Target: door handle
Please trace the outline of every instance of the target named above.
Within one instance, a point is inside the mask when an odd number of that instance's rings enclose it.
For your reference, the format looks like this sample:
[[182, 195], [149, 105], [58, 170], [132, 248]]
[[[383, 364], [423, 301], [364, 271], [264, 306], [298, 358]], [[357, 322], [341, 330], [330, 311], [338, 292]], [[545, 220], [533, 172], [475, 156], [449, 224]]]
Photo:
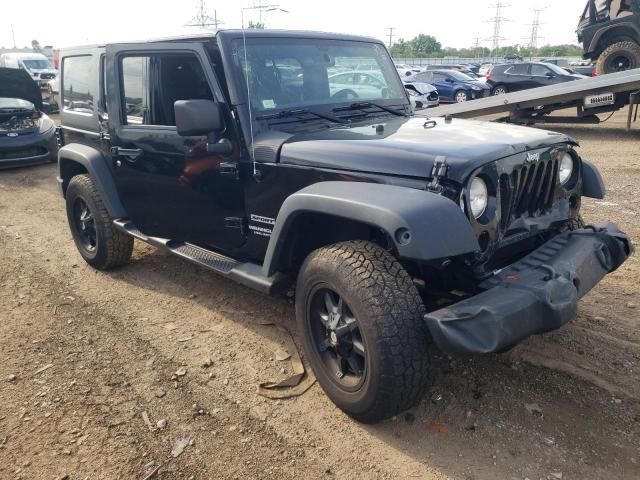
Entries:
[[111, 147], [111, 154], [114, 156], [119, 156], [128, 157], [128, 159], [134, 161], [143, 154], [143, 149], [127, 149], [119, 147]]

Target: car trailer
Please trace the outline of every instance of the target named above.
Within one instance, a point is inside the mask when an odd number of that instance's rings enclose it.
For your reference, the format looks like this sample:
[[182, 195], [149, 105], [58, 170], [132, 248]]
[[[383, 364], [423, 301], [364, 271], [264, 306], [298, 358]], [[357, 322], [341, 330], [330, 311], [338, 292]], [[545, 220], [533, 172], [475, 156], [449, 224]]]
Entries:
[[[598, 114], [615, 112], [629, 104], [627, 131], [631, 129], [632, 120], [637, 119], [640, 96], [640, 69], [635, 69], [543, 87], [434, 108], [416, 113], [416, 115], [425, 117], [446, 116], [462, 118], [469, 118], [502, 113], [508, 113], [507, 117], [500, 117], [497, 121], [529, 125], [537, 123], [573, 123], [596, 124], [601, 122]], [[550, 116], [553, 111], [576, 107], [576, 117], [558, 116]]]

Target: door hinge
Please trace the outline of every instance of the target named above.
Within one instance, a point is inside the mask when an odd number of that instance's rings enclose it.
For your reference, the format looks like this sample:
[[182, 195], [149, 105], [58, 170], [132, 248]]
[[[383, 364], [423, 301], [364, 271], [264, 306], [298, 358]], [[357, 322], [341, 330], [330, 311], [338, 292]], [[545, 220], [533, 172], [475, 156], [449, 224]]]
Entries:
[[240, 229], [241, 236], [245, 234], [245, 227], [246, 221], [245, 217], [225, 217], [224, 222], [225, 227], [228, 228]]
[[230, 177], [239, 180], [240, 178], [238, 164], [237, 162], [224, 162], [220, 164], [220, 176]]

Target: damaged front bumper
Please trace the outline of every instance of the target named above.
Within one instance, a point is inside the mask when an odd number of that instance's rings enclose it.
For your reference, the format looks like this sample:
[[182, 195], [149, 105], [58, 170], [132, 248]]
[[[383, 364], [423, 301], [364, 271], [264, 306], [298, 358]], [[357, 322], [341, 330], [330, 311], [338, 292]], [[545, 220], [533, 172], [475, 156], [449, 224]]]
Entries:
[[555, 237], [519, 261], [509, 266], [481, 284], [482, 293], [442, 309], [426, 314], [424, 318], [437, 345], [445, 352], [472, 353], [487, 353], [501, 351], [511, 347], [530, 336], [557, 329], [576, 316], [578, 300], [594, 287], [605, 275], [617, 269], [634, 250], [630, 239], [611, 222], [578, 230], [565, 232]]

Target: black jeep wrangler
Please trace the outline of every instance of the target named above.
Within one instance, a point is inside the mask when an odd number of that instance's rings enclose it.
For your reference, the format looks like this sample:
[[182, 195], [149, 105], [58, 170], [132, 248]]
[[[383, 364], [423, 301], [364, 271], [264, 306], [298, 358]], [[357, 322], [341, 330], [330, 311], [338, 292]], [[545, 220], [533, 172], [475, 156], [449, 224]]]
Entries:
[[325, 392], [343, 410], [362, 422], [378, 422], [419, 402], [430, 382], [429, 352], [435, 345], [445, 352], [486, 353], [507, 350], [529, 336], [559, 328], [575, 316], [578, 299], [624, 262], [633, 249], [629, 240], [613, 223], [584, 227], [579, 215], [582, 196], [604, 198], [604, 188], [598, 169], [578, 155], [575, 142], [564, 135], [536, 129], [446, 118], [417, 118], [385, 46], [379, 41], [354, 36], [301, 32], [259, 31], [223, 31], [211, 36], [67, 49], [61, 53], [62, 148], [59, 153], [59, 179], [73, 238], [84, 260], [100, 270], [127, 264], [136, 238], [267, 294], [295, 293], [296, 315], [307, 359]]
[[583, 57], [596, 62], [596, 70], [599, 75], [632, 69], [640, 67], [640, 0], [589, 0], [581, 17], [577, 30], [578, 40], [583, 46]]

